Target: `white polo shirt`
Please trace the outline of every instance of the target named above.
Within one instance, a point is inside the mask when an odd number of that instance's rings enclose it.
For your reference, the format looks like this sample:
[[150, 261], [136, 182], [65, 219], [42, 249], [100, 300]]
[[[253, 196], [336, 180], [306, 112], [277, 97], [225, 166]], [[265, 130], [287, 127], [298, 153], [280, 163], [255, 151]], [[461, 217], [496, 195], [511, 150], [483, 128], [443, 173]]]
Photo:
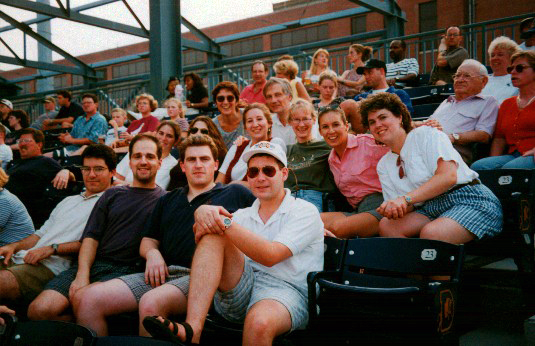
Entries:
[[262, 271], [294, 285], [303, 294], [307, 295], [307, 274], [312, 271], [318, 271], [323, 270], [324, 226], [317, 208], [312, 204], [306, 201], [292, 197], [289, 189], [285, 189], [285, 198], [277, 210], [264, 225], [258, 213], [260, 202], [257, 198], [251, 207], [236, 211], [233, 216], [233, 221], [272, 242], [278, 242], [289, 248], [292, 253], [291, 257], [271, 267], [261, 265], [248, 258], [254, 270]]

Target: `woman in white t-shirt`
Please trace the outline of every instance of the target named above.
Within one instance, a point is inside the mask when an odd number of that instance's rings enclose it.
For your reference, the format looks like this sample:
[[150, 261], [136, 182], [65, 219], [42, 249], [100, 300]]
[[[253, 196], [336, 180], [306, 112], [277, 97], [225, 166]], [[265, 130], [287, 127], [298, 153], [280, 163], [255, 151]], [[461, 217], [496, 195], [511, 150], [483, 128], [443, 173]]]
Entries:
[[501, 205], [496, 196], [478, 180], [478, 174], [468, 168], [445, 133], [429, 126], [422, 126], [412, 130], [410, 115], [406, 107], [395, 94], [380, 93], [366, 99], [361, 105], [361, 110], [363, 126], [369, 129], [376, 140], [392, 149], [378, 162], [377, 169], [385, 202], [376, 210], [385, 217], [379, 223], [380, 236], [389, 237], [416, 237], [439, 240], [460, 245], [475, 239], [494, 236], [501, 231], [503, 219]]
[[242, 155], [253, 145], [262, 141], [269, 141], [278, 144], [286, 153], [286, 146], [283, 140], [279, 138], [271, 138], [271, 128], [273, 124], [269, 110], [264, 104], [258, 103], [252, 103], [244, 109], [243, 123], [247, 133], [251, 138], [251, 140], [241, 137], [232, 145], [219, 169], [219, 173], [216, 180], [218, 182], [227, 184], [231, 182], [240, 182], [247, 186], [247, 182], [245, 178], [247, 170], [247, 165], [242, 159]]
[[[170, 153], [172, 149], [179, 140], [181, 131], [178, 125], [172, 121], [162, 121], [156, 131], [156, 136], [162, 146], [162, 164], [156, 175], [156, 184], [160, 186], [162, 189], [166, 189], [170, 180], [170, 171], [178, 162]], [[116, 176], [119, 182], [123, 182], [130, 185], [133, 181], [133, 174], [129, 165], [129, 157], [128, 155], [117, 165], [116, 172]]]

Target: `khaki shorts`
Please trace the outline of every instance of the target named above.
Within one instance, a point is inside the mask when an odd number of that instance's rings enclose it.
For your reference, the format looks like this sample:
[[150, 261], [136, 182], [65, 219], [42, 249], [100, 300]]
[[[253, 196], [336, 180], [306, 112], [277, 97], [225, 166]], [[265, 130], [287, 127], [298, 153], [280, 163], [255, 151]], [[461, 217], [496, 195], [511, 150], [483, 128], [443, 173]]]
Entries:
[[13, 274], [17, 281], [21, 295], [24, 300], [31, 301], [37, 297], [43, 290], [45, 285], [56, 276], [47, 267], [40, 263], [36, 265], [24, 264], [11, 264], [6, 267], [1, 261], [0, 269], [9, 271]]

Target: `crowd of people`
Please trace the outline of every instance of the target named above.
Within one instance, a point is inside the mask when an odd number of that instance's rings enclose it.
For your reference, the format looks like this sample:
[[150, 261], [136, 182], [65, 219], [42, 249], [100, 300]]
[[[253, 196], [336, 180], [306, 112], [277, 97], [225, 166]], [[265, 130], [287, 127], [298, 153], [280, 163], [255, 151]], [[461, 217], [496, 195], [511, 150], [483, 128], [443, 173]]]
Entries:
[[[320, 49], [313, 54], [311, 67], [299, 77], [298, 65], [291, 56], [282, 56], [274, 65], [271, 79], [267, 63], [257, 60], [251, 65], [252, 83], [241, 91], [235, 83], [222, 80], [210, 93], [219, 113], [213, 118], [202, 114], [209, 105], [209, 92], [195, 72], [184, 75], [184, 89], [176, 76], [168, 79], [165, 118], [154, 116], [159, 102], [147, 93], [135, 97], [133, 114], [117, 107], [109, 116], [99, 113], [97, 95], [85, 93], [77, 104], [68, 90], [43, 99], [45, 112], [31, 123], [28, 115], [4, 98], [0, 103], [0, 302], [8, 305], [16, 300], [28, 305], [27, 316], [35, 320], [51, 319], [73, 321], [95, 330], [99, 336], [108, 335], [107, 317], [128, 312], [139, 313], [139, 335], [198, 343], [211, 305], [228, 321], [245, 323], [243, 342], [248, 345], [270, 344], [276, 336], [305, 327], [308, 321], [306, 274], [323, 268], [323, 236], [343, 238], [364, 237], [418, 237], [458, 244], [493, 237], [501, 231], [503, 220], [500, 202], [479, 180], [477, 170], [508, 168], [535, 168], [535, 50], [530, 38], [534, 36], [533, 21], [522, 27], [526, 48], [503, 36], [493, 40], [488, 49], [493, 75], [461, 46], [463, 33], [457, 26], [446, 29], [430, 79], [431, 84], [453, 84], [453, 92], [426, 121], [412, 121], [412, 101], [405, 89], [418, 84], [419, 70], [417, 59], [405, 58], [407, 43], [397, 39], [390, 43], [391, 64], [372, 58], [373, 48], [357, 44], [349, 46], [348, 59], [353, 66], [339, 76], [329, 67], [329, 51]], [[79, 157], [83, 193], [67, 197], [54, 207], [46, 197], [46, 189], [66, 189], [81, 176], [60, 164], [69, 157]], [[44, 133], [58, 132], [62, 147], [45, 151]], [[473, 154], [475, 144], [490, 144], [490, 156], [479, 160]], [[197, 109], [201, 114], [188, 123], [184, 109]], [[171, 320], [181, 313], [187, 316], [180, 324]], [[0, 311], [14, 312], [0, 306]]]

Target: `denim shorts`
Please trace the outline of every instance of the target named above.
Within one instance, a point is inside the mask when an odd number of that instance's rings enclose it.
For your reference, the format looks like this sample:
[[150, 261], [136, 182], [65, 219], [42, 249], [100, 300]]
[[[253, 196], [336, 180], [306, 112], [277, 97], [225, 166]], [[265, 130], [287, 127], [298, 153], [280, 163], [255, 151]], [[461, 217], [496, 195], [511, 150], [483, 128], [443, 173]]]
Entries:
[[344, 215], [349, 217], [353, 215], [363, 213], [365, 212], [370, 214], [377, 218], [379, 221], [384, 217], [375, 210], [384, 202], [382, 193], [372, 193], [363, 198], [357, 206], [354, 211], [350, 212], [344, 212]]
[[292, 196], [302, 199], [311, 203], [317, 208], [320, 213], [327, 211], [334, 211], [334, 204], [332, 200], [328, 202], [327, 210], [323, 210], [323, 204], [325, 193], [319, 191], [313, 190], [299, 190], [292, 192]]

